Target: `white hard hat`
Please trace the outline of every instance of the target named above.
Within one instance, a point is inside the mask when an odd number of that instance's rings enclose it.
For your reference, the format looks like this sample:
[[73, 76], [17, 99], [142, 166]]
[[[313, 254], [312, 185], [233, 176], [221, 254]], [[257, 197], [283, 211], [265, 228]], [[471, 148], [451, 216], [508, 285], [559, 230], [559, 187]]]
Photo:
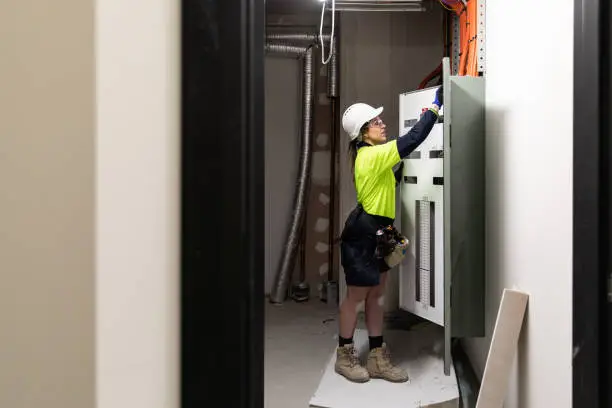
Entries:
[[359, 135], [360, 130], [364, 125], [381, 114], [383, 110], [383, 107], [376, 108], [364, 103], [355, 103], [347, 108], [344, 113], [342, 119], [342, 125], [344, 130], [348, 133], [351, 140], [356, 139]]

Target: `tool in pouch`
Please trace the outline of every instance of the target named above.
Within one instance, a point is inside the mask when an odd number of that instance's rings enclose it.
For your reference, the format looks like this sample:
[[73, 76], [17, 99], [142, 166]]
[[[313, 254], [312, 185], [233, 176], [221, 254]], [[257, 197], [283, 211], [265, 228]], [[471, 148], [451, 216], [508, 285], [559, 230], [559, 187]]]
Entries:
[[376, 256], [379, 258], [383, 258], [388, 267], [392, 268], [397, 265], [402, 261], [406, 254], [409, 243], [409, 241], [405, 236], [401, 235], [397, 229], [391, 225], [376, 231], [377, 243]]

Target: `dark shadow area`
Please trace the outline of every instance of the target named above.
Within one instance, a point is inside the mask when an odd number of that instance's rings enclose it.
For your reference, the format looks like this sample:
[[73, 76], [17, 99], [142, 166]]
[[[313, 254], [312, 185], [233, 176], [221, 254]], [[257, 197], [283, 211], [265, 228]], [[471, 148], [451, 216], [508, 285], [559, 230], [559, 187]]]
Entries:
[[[608, 279], [612, 279], [610, 275], [612, 268], [612, 251], [610, 251], [610, 244], [612, 237], [612, 128], [610, 122], [612, 115], [612, 106], [611, 102], [612, 86], [611, 78], [612, 66], [610, 59], [612, 52], [612, 31], [610, 24], [612, 17], [612, 8], [609, 2], [603, 2], [601, 13], [605, 22], [601, 25], [603, 30], [601, 52], [601, 89], [600, 104], [603, 109], [601, 116], [602, 147], [605, 153], [605, 159], [601, 161], [604, 168], [605, 182], [603, 183], [606, 209], [604, 217], [605, 233], [602, 240], [605, 247], [606, 258], [604, 271], [608, 271]], [[605, 347], [601, 361], [605, 361], [605, 369], [603, 375], [603, 388], [607, 390], [605, 403], [608, 407], [612, 406], [612, 353], [610, 349], [612, 338], [612, 298], [610, 294], [610, 285], [605, 285], [608, 292], [605, 309], [605, 320], [607, 327], [605, 331], [606, 337], [602, 341]]]
[[474, 408], [476, 405], [480, 388], [480, 382], [463, 347], [459, 341], [455, 341], [452, 349], [453, 361], [459, 388], [460, 399], [459, 404], [459, 408]]
[[609, 247], [610, 231], [610, 188], [611, 178], [609, 162], [612, 155], [610, 151], [609, 118], [610, 69], [609, 60], [610, 49], [609, 26], [610, 11], [608, 2], [593, 0], [576, 0], [574, 12], [575, 19], [574, 36], [574, 164], [573, 235], [573, 407], [609, 407], [609, 344], [608, 333], [609, 307], [607, 298], [610, 261]]

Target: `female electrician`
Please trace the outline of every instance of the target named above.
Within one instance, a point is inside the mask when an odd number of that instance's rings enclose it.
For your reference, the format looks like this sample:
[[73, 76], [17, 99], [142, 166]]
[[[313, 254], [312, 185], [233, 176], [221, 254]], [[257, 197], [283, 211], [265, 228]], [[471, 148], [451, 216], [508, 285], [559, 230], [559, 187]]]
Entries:
[[[341, 261], [344, 269], [347, 287], [347, 294], [340, 307], [339, 338], [335, 371], [349, 380], [356, 382], [366, 382], [371, 378], [380, 378], [393, 382], [408, 382], [408, 375], [404, 370], [392, 365], [388, 351], [382, 336], [384, 308], [382, 300], [389, 267], [376, 253], [377, 243], [376, 232], [380, 229], [392, 225], [395, 217], [395, 187], [401, 176], [401, 168], [394, 174], [393, 167], [414, 150], [426, 139], [438, 118], [438, 112], [443, 102], [443, 93], [440, 87], [431, 106], [409, 132], [395, 140], [387, 142], [384, 124], [379, 116], [384, 108], [376, 109], [366, 104], [357, 103], [347, 108], [343, 115], [342, 124], [350, 139], [349, 152], [352, 163], [358, 204], [347, 219], [341, 237]], [[358, 304], [365, 301], [366, 326], [368, 331], [370, 350], [365, 368], [361, 365], [353, 344], [353, 335], [356, 325]]]

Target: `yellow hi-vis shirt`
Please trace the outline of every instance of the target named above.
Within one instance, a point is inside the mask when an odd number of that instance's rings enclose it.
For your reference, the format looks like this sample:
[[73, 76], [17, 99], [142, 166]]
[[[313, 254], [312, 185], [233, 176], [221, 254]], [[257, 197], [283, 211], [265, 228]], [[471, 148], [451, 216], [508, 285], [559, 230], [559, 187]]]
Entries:
[[363, 207], [366, 213], [395, 219], [395, 191], [396, 181], [392, 167], [400, 162], [401, 159], [398, 151], [396, 139], [383, 144], [374, 146], [367, 145], [359, 148], [355, 162], [355, 183], [357, 195], [357, 200]]

